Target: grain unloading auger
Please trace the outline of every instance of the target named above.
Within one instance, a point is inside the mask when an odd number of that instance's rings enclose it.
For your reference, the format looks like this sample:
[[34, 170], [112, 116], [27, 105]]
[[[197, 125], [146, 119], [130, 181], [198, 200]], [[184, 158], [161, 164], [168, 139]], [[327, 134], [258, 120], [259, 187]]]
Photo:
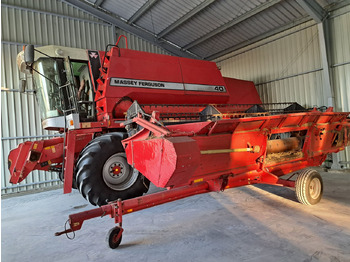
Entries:
[[[296, 112], [288, 112], [288, 108], [282, 112], [275, 111], [268, 112], [264, 109], [267, 105], [251, 106], [252, 113], [239, 113], [234, 105], [210, 105], [199, 112], [192, 108], [189, 113], [183, 112], [179, 114], [167, 112], [161, 114], [155, 110], [151, 115], [144, 112], [165, 107], [152, 105], [139, 106], [135, 101], [128, 111], [128, 119], [124, 124], [128, 130], [140, 130], [122, 141], [128, 163], [158, 187], [166, 187], [167, 191], [160, 192], [131, 199], [111, 202], [99, 208], [70, 215], [69, 220], [70, 228], [55, 234], [59, 235], [81, 229], [83, 222], [89, 219], [108, 215], [120, 224], [109, 232], [109, 247], [114, 248], [119, 246], [122, 236], [122, 215], [194, 195], [252, 184], [267, 184], [290, 187], [295, 187], [297, 199], [303, 204], [310, 205], [318, 203], [322, 197], [323, 187], [322, 179], [318, 172], [307, 167], [318, 166], [322, 164], [328, 154], [337, 152], [349, 145], [350, 124], [349, 113], [332, 112], [332, 108], [327, 109], [325, 113], [315, 109]], [[191, 117], [191, 123], [172, 123], [171, 119]], [[292, 174], [286, 179], [279, 178], [287, 174]], [[177, 106], [167, 106], [169, 112]], [[297, 174], [296, 180], [291, 178]], [[164, 125], [165, 120], [168, 124]]]

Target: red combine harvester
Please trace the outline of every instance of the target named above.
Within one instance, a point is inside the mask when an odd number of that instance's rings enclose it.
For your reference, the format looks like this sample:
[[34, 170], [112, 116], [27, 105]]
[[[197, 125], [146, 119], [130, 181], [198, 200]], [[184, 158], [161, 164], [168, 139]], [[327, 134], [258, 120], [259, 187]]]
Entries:
[[[69, 193], [75, 187], [92, 204], [102, 207], [68, 216], [70, 228], [55, 235], [78, 231], [85, 220], [110, 214], [119, 225], [109, 232], [109, 246], [114, 249], [120, 245], [122, 233], [122, 216], [126, 214], [193, 195], [258, 183], [295, 187], [297, 199], [303, 204], [312, 205], [318, 203], [322, 197], [323, 185], [322, 179], [318, 172], [306, 167], [322, 165], [328, 154], [340, 151], [349, 144], [350, 124], [349, 113], [333, 112], [332, 107], [323, 112], [316, 109], [307, 110], [296, 103], [262, 104], [253, 82], [222, 77], [215, 63], [136, 51], [118, 48], [117, 43], [104, 52], [52, 46], [36, 48], [29, 46], [17, 56], [17, 61], [21, 72], [28, 71], [33, 75], [33, 84], [41, 111], [44, 129], [60, 131], [65, 136], [46, 140], [23, 143], [9, 153], [9, 166], [12, 184], [20, 182], [33, 170], [57, 171], [64, 184], [64, 193]], [[142, 196], [148, 190], [150, 181], [158, 187], [168, 188], [166, 191]], [[287, 180], [280, 177], [291, 173]], [[296, 180], [290, 179], [297, 174]]]

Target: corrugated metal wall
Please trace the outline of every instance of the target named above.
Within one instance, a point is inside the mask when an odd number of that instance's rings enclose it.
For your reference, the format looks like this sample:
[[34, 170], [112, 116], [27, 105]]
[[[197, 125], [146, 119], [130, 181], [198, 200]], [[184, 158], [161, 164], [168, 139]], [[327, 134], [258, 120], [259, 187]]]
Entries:
[[[221, 69], [222, 74], [226, 76], [254, 81], [258, 91], [264, 103], [279, 102], [286, 102], [295, 101], [306, 107], [310, 107], [327, 105], [327, 101], [324, 95], [322, 69], [317, 25], [311, 21], [298, 26], [279, 34], [224, 56], [216, 60]], [[330, 62], [335, 96], [335, 111], [350, 111], [350, 7], [348, 6], [332, 13], [330, 18], [331, 46], [333, 61]], [[350, 150], [348, 149], [339, 154], [341, 161], [350, 161]]]
[[[334, 90], [336, 110], [350, 112], [350, 6], [342, 10], [335, 13], [335, 17], [330, 20], [330, 30], [332, 42], [332, 56], [333, 60], [331, 63]], [[344, 151], [339, 153], [341, 161], [350, 161], [350, 149], [348, 148]], [[346, 166], [350, 168], [350, 163]]]
[[[302, 105], [306, 106], [319, 105], [323, 104], [323, 95], [314, 96], [318, 87], [322, 85], [321, 69], [321, 61], [319, 55], [318, 35], [317, 26], [309, 22], [292, 29], [273, 38], [264, 40], [245, 50], [241, 50], [231, 55], [232, 57], [218, 63], [221, 68], [222, 75], [254, 81], [261, 97], [265, 103], [274, 102], [282, 102], [297, 101]], [[307, 84], [308, 88], [304, 88]]]
[[[129, 48], [146, 51], [166, 54], [163, 50], [135, 36], [117, 29], [74, 7], [57, 0], [3, 0], [1, 4], [2, 45], [1, 52], [1, 88], [18, 89], [20, 75], [16, 65], [16, 57], [23, 44], [46, 45], [52, 44], [80, 48], [104, 50], [106, 45], [116, 41], [116, 34], [126, 34], [129, 42]], [[7, 167], [7, 157], [10, 150], [26, 140], [32, 140], [45, 139], [50, 133], [42, 129], [39, 111], [33, 93], [23, 93], [1, 90], [1, 194], [29, 190], [35, 188], [59, 185], [58, 178], [56, 173], [34, 171], [19, 185], [9, 185], [9, 173]]]

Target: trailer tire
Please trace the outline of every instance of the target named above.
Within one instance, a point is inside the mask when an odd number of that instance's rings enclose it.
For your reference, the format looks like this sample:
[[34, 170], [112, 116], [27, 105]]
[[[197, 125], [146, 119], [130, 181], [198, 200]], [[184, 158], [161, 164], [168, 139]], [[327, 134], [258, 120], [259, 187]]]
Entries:
[[121, 141], [125, 136], [121, 133], [111, 133], [98, 137], [90, 142], [82, 151], [76, 165], [76, 178], [77, 186], [80, 192], [91, 204], [101, 206], [120, 198], [123, 200], [139, 196], [148, 191], [150, 181], [139, 172], [128, 164]]
[[120, 244], [122, 240], [122, 234], [120, 234], [120, 237], [118, 237], [119, 233], [122, 229], [118, 226], [117, 226], [113, 228], [108, 232], [107, 239], [106, 239], [108, 244], [111, 249], [116, 249]]
[[319, 173], [315, 170], [311, 169], [307, 169], [303, 171], [302, 171], [297, 178], [295, 185], [296, 195], [298, 201], [303, 204], [308, 205], [315, 205], [321, 200], [323, 192], [323, 182], [322, 178]]

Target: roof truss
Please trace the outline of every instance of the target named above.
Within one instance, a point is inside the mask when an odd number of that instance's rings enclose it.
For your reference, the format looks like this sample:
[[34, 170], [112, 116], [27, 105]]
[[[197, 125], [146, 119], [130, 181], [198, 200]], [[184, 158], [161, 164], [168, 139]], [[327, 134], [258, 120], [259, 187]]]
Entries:
[[157, 39], [155, 35], [147, 31], [133, 25], [126, 23], [128, 22], [119, 17], [111, 15], [99, 9], [95, 8], [94, 4], [90, 4], [86, 1], [78, 0], [62, 0], [65, 2], [81, 9], [115, 26], [138, 36], [150, 42], [155, 45], [160, 47], [164, 49], [170, 53], [178, 56], [192, 58], [200, 58], [197, 56], [187, 51], [182, 50], [181, 48], [170, 42], [163, 39], [161, 40]]
[[232, 27], [237, 24], [242, 22], [259, 13], [276, 4], [282, 1], [280, 0], [271, 0], [259, 6], [231, 21], [214, 30], [202, 37], [190, 43], [183, 47], [186, 51], [187, 50], [202, 43], [220, 33]]
[[139, 18], [149, 10], [158, 0], [148, 0], [136, 13], [132, 15], [132, 17], [126, 22], [129, 24], [136, 22]]
[[158, 38], [161, 38], [168, 34], [172, 31], [179, 27], [180, 25], [184, 23], [188, 20], [193, 17], [198, 13], [205, 9], [206, 8], [216, 0], [206, 0], [186, 14], [172, 24], [157, 35]]

